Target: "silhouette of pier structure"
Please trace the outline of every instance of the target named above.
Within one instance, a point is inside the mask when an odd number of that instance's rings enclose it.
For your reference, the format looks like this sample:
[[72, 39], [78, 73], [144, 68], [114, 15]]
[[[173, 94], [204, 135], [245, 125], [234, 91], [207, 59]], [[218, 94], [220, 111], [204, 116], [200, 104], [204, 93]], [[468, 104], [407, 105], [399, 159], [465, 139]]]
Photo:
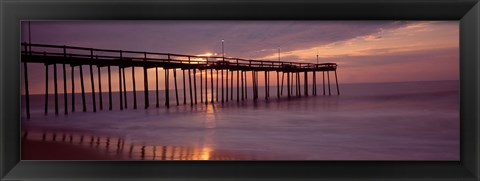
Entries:
[[[270, 99], [270, 73], [276, 73], [277, 81], [277, 99], [284, 95], [284, 80], [286, 75], [286, 97], [317, 96], [317, 73], [322, 73], [323, 95], [332, 95], [330, 79], [330, 72], [334, 72], [337, 95], [340, 95], [338, 84], [337, 63], [324, 63], [318, 64], [282, 61], [252, 60], [228, 57], [184, 55], [180, 54], [98, 49], [82, 47], [22, 43], [21, 59], [24, 67], [23, 73], [25, 85], [26, 107], [27, 118], [30, 118], [30, 108], [28, 80], [28, 70], [27, 63], [40, 63], [45, 65], [45, 114], [48, 114], [49, 78], [49, 68], [53, 66], [55, 114], [59, 115], [58, 88], [57, 68], [63, 68], [64, 115], [69, 113], [67, 99], [69, 91], [67, 88], [66, 69], [67, 64], [71, 67], [71, 111], [75, 112], [75, 89], [74, 72], [79, 70], [83, 113], [87, 111], [83, 70], [86, 65], [90, 70], [90, 76], [93, 112], [97, 112], [97, 100], [95, 95], [98, 91], [98, 105], [100, 110], [104, 110], [102, 92], [101, 71], [107, 69], [108, 75], [108, 109], [112, 111], [112, 78], [111, 70], [113, 66], [118, 68], [120, 111], [127, 108], [125, 68], [131, 68], [133, 89], [133, 108], [138, 109], [137, 101], [136, 76], [134, 67], [143, 68], [144, 92], [144, 109], [149, 108], [149, 89], [147, 69], [155, 69], [156, 107], [159, 107], [159, 79], [158, 68], [164, 68], [165, 107], [170, 107], [170, 71], [173, 75], [176, 106], [180, 105], [178, 85], [177, 69], [184, 75], [181, 80], [183, 84], [183, 104], [187, 104], [187, 98], [189, 96], [191, 107], [199, 102], [196, 96], [200, 97], [200, 102], [205, 104], [217, 102], [243, 101], [248, 99], [247, 89], [250, 83], [253, 94], [253, 101], [259, 100], [259, 72], [264, 72], [265, 88], [265, 99]], [[95, 77], [93, 73], [94, 66], [98, 73], [97, 78], [98, 90], [95, 86]], [[311, 89], [309, 88], [308, 73], [312, 75]], [[200, 89], [197, 85], [197, 71], [199, 75]], [[247, 76], [251, 72], [251, 81], [247, 82]], [[303, 96], [301, 81], [303, 74]], [[187, 83], [189, 94], [186, 93]], [[236, 100], [234, 96], [234, 90], [236, 94]]]

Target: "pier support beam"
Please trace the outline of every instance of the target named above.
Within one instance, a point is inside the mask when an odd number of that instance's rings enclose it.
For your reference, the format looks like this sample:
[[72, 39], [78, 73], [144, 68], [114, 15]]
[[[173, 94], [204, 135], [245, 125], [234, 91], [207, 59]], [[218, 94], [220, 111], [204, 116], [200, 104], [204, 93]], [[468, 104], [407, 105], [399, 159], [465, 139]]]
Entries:
[[185, 69], [182, 69], [183, 75], [183, 103], [186, 104], [186, 88], [187, 90], [186, 85], [185, 81], [186, 83], [185, 79], [186, 81]]
[[239, 102], [239, 96], [240, 98], [239, 93], [239, 70], [237, 70], [236, 73], [237, 77], [236, 75], [237, 87], [236, 86], [237, 89], [236, 94], [237, 98], [237, 102]]
[[134, 107], [133, 105], [134, 109], [137, 109], [137, 105], [136, 90], [136, 83], [135, 72], [135, 68], [136, 67], [132, 66], [132, 85], [133, 89]]
[[277, 72], [277, 97], [279, 100], [280, 96], [280, 88], [279, 77], [279, 73], [277, 70], [276, 74]]
[[101, 80], [101, 70], [99, 66], [97, 66], [98, 81], [99, 89], [99, 96], [100, 110], [103, 110], [103, 99], [102, 92], [101, 83], [102, 85]]
[[214, 101], [214, 88], [213, 73], [213, 69], [211, 69], [211, 75], [210, 73], [211, 82], [210, 80], [211, 84], [211, 102], [213, 105]]
[[323, 84], [322, 82], [323, 88], [323, 95], [325, 95], [325, 71], [322, 71], [323, 77], [322, 75], [323, 80]]
[[219, 92], [218, 91], [219, 87], [218, 82], [219, 77], [218, 68], [216, 71], [216, 102], [220, 101], [219, 100]]
[[[248, 86], [247, 81], [248, 83], [247, 78], [247, 71], [244, 72], [245, 79], [244, 77], [245, 85], [245, 100], [249, 99], [248, 98]], [[252, 79], [253, 81], [253, 78]]]
[[193, 72], [193, 76], [194, 90], [194, 103], [197, 104], [197, 93], [196, 78], [196, 70], [194, 67]]
[[109, 66], [107, 67], [108, 71], [108, 81], [109, 97], [109, 110], [112, 110], [112, 96], [111, 81], [111, 67]]
[[67, 95], [68, 94], [67, 89], [66, 71], [66, 68], [64, 63], [63, 66], [63, 77], [64, 93], [64, 114], [66, 115], [68, 114], [68, 110]]
[[168, 109], [169, 108], [169, 104], [170, 106], [169, 101], [169, 69], [164, 68], [165, 74], [165, 105]]
[[123, 86], [124, 102], [124, 108], [126, 109], [128, 108], [127, 93], [126, 82], [125, 67], [122, 68]]
[[148, 109], [149, 105], [149, 100], [148, 85], [147, 67], [144, 66], [143, 69], [144, 69], [143, 74], [144, 72], [144, 93], [145, 105], [145, 109]]
[[241, 71], [241, 86], [242, 92], [241, 90], [242, 94], [242, 101], [243, 101], [245, 96], [244, 95], [244, 71]]
[[72, 94], [71, 98], [72, 102], [72, 112], [75, 112], [75, 82], [74, 71], [74, 67], [73, 65], [69, 65], [71, 66], [71, 80]]
[[176, 69], [173, 69], [174, 81], [175, 91], [176, 101], [176, 105], [179, 106], [178, 90], [177, 83]]
[[55, 113], [57, 116], [59, 112], [58, 107], [58, 88], [57, 71], [56, 64], [53, 64], [54, 70], [54, 91], [55, 107]]
[[[24, 76], [25, 90], [26, 106], [26, 113], [27, 119], [30, 119], [30, 99], [29, 94], [28, 77], [28, 72], [27, 63], [25, 62], [23, 63], [24, 69]], [[64, 82], [65, 84], [66, 86], [66, 82]], [[65, 106], [66, 108], [66, 103]], [[65, 75], [65, 72], [64, 73]]]
[[316, 71], [313, 71], [312, 74], [312, 79], [313, 77], [312, 82], [312, 95], [316, 96]]
[[285, 72], [282, 72], [282, 76], [281, 85], [281, 90], [280, 95], [283, 96], [283, 92], [284, 78]]
[[258, 76], [258, 72], [257, 71], [253, 71], [255, 76], [255, 83], [254, 81], [255, 85], [254, 83], [255, 87], [255, 98], [257, 101], [259, 97], [258, 93], [259, 91], [258, 84], [258, 78], [259, 80]]
[[340, 94], [338, 83], [337, 72], [335, 69], [335, 76], [337, 91], [337, 95], [341, 95]]
[[122, 83], [122, 70], [120, 66], [118, 67], [119, 73], [119, 88], [120, 104], [120, 110], [123, 110], [123, 98]]
[[156, 106], [158, 109], [159, 105], [159, 87], [158, 72], [158, 67], [155, 67], [155, 71], [156, 83]]
[[253, 82], [253, 87], [254, 93], [253, 97], [254, 95], [254, 100], [257, 100], [258, 98], [258, 72], [254, 71], [252, 71], [252, 77], [254, 81]]
[[268, 100], [268, 73], [266, 70], [264, 73], [265, 80], [264, 84], [265, 90], [265, 99]]
[[203, 103], [203, 73], [201, 69], [199, 69], [200, 73], [200, 95], [201, 101], [199, 102]]
[[207, 106], [208, 102], [208, 69], [205, 69], [205, 103]]
[[83, 111], [84, 112], [86, 112], [86, 102], [85, 91], [84, 87], [83, 72], [83, 66], [81, 65], [79, 65], [80, 69], [81, 86], [82, 97]]
[[193, 106], [193, 102], [194, 104], [193, 99], [192, 88], [191, 73], [190, 69], [188, 69], [188, 74], [189, 80], [188, 78], [189, 82], [189, 87], [190, 101], [191, 106]]
[[[27, 62], [25, 62], [23, 63], [24, 69], [24, 77], [25, 89], [26, 105], [26, 113], [27, 119], [30, 119], [30, 99], [29, 94], [28, 77], [28, 71]], [[24, 46], [24, 49], [26, 53], [27, 51], [27, 46]]]
[[308, 73], [306, 70], [304, 73], [304, 92], [305, 96], [308, 96]]
[[328, 87], [329, 93], [330, 96], [331, 94], [331, 88], [329, 75], [329, 71], [327, 71]]
[[294, 80], [295, 82], [294, 76], [295, 72], [291, 72], [291, 82], [290, 87], [291, 85], [290, 89], [292, 97], [293, 96], [294, 88], [293, 90], [294, 86]]
[[[148, 109], [149, 105], [149, 101], [148, 88], [148, 84], [147, 67], [145, 66], [142, 68], [144, 69], [143, 74], [144, 72], [144, 91], [145, 95], [144, 93], [145, 101], [145, 109]], [[145, 51], [144, 56], [144, 60], [145, 62], [147, 58], [147, 54]]]
[[290, 74], [291, 73], [287, 72], [287, 87], [288, 97], [289, 99], [291, 95], [290, 88]]
[[270, 80], [269, 82], [270, 78], [270, 75], [268, 71], [267, 72], [267, 98], [271, 97], [270, 96]]
[[92, 102], [93, 108], [93, 112], [96, 112], [96, 106], [95, 91], [94, 80], [93, 71], [93, 67], [90, 63], [89, 69], [90, 68], [91, 85], [92, 93], [91, 91], [92, 97]]
[[300, 79], [301, 81], [300, 76], [300, 72], [297, 72], [297, 77], [296, 75], [297, 79], [297, 83], [298, 91], [298, 96], [302, 97], [301, 96], [301, 83]]
[[230, 90], [231, 90], [230, 95], [230, 97], [231, 95], [230, 100], [233, 101], [233, 71], [230, 71]]
[[226, 85], [226, 97], [225, 101], [228, 102], [229, 98], [229, 73], [228, 69], [225, 70], [226, 76], [226, 81], [225, 79]]
[[48, 111], [48, 66], [49, 65], [45, 64], [45, 115], [47, 115]]
[[221, 71], [221, 85], [222, 95], [222, 99], [221, 101], [223, 104], [224, 100], [224, 70], [223, 69], [219, 70]]
[[293, 73], [295, 74], [295, 81], [294, 79], [295, 83], [295, 93], [297, 97], [299, 96], [299, 92], [298, 87], [299, 89], [298, 85], [299, 87], [299, 81], [298, 83], [299, 79], [298, 72]]

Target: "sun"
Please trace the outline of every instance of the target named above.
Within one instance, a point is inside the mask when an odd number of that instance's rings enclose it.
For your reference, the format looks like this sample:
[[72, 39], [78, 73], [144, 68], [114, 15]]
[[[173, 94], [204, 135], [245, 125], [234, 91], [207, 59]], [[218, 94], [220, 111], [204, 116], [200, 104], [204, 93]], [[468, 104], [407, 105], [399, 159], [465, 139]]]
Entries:
[[216, 53], [207, 52], [202, 54], [197, 54], [197, 56], [207, 56], [207, 57], [216, 55]]

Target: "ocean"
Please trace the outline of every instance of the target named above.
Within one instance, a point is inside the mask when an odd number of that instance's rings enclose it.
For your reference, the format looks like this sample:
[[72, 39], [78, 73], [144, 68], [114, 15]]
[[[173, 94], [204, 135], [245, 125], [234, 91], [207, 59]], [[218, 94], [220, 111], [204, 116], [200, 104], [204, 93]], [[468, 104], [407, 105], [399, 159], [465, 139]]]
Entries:
[[[118, 91], [113, 93], [113, 110], [108, 110], [108, 90], [103, 86], [103, 110], [99, 110], [99, 97], [97, 92], [97, 113], [92, 111], [92, 94], [86, 94], [87, 112], [82, 112], [82, 101], [80, 93], [75, 94], [75, 113], [71, 112], [71, 94], [68, 95], [68, 115], [64, 115], [63, 94], [59, 94], [59, 116], [54, 115], [54, 96], [49, 94], [49, 115], [44, 115], [44, 95], [30, 95], [31, 118], [27, 120], [22, 106], [22, 132], [28, 132], [28, 139], [63, 141], [78, 144], [95, 145], [108, 152], [129, 155], [124, 159], [153, 160], [459, 160], [459, 138], [460, 110], [459, 81], [434, 81], [382, 83], [340, 84], [340, 95], [337, 95], [335, 85], [331, 90], [332, 95], [328, 95], [328, 86], [325, 96], [320, 82], [317, 87], [317, 96], [311, 96], [311, 85], [308, 96], [302, 95], [305, 87], [301, 86], [302, 96], [287, 98], [286, 87], [281, 98], [277, 100], [277, 85], [270, 86], [270, 97], [266, 101], [264, 87], [259, 86], [259, 100], [253, 101], [252, 87], [248, 87], [248, 100], [237, 102], [236, 87], [232, 101], [221, 103], [221, 88], [218, 102], [205, 104], [200, 102], [200, 90], [197, 90], [197, 105], [190, 106], [189, 90], [186, 91], [187, 104], [183, 105], [183, 89], [178, 90], [180, 105], [176, 106], [175, 91], [170, 91], [170, 109], [164, 105], [165, 94], [163, 90], [159, 91], [160, 106], [156, 108], [156, 91], [149, 91], [150, 108], [144, 109], [144, 91], [137, 91], [137, 110], [133, 109], [133, 92], [127, 92], [128, 108], [120, 111]], [[23, 107], [26, 98], [22, 97]]]

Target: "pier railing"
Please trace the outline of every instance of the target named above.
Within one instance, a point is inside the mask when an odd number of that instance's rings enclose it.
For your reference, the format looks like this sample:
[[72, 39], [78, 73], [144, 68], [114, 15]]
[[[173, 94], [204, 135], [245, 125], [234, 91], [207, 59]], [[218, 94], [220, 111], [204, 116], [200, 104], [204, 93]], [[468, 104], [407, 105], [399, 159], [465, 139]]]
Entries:
[[[209, 56], [203, 56], [167, 53], [163, 53], [135, 51], [104, 49], [79, 47], [75, 46], [35, 44], [22, 43], [22, 55], [29, 56], [62, 57], [67, 58], [90, 59], [94, 59], [100, 61], [110, 60], [130, 62], [157, 62], [179, 64], [178, 66], [185, 65], [193, 65], [197, 68], [209, 68], [213, 67], [222, 68], [240, 69], [251, 68], [261, 68], [275, 70], [279, 71], [284, 70], [308, 71], [323, 70], [335, 70], [338, 64], [334, 63], [325, 63], [319, 64], [284, 61], [258, 60], [246, 59], [229, 57]], [[76, 61], [71, 64], [82, 64], [82, 61]], [[86, 62], [83, 64], [91, 64]]]

